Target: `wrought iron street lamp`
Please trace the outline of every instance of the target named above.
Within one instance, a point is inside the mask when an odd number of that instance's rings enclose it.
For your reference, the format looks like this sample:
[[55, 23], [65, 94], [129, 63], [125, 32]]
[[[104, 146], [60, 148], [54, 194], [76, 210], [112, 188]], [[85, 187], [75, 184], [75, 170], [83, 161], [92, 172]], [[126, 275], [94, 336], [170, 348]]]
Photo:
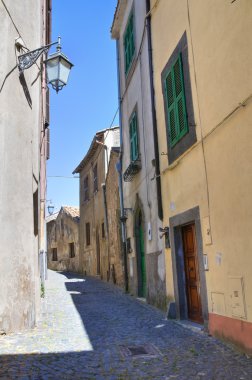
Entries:
[[26, 53], [18, 56], [18, 66], [20, 73], [27, 69], [31, 67], [43, 53], [47, 53], [49, 51], [50, 47], [57, 44], [57, 51], [49, 56], [44, 62], [46, 66], [47, 76], [47, 82], [52, 85], [53, 89], [58, 93], [67, 83], [70, 71], [73, 65], [68, 59], [61, 51], [61, 40], [59, 36], [57, 41], [52, 43], [44, 46], [40, 48]]

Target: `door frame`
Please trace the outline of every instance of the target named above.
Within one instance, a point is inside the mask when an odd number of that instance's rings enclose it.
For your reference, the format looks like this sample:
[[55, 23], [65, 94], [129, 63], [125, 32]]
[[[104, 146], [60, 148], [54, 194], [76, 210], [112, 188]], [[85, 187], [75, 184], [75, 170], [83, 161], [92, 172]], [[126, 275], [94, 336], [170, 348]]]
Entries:
[[208, 308], [207, 291], [203, 257], [203, 241], [202, 237], [199, 206], [198, 206], [169, 218], [172, 260], [173, 274], [174, 290], [176, 313], [176, 319], [188, 319], [188, 317], [186, 287], [183, 244], [182, 233], [182, 227], [188, 224], [195, 224], [195, 233], [196, 247], [200, 285], [200, 295], [202, 308], [202, 312], [205, 328], [208, 328]]
[[[138, 207], [135, 212], [134, 229], [136, 253], [137, 275], [137, 293], [139, 297], [145, 297], [146, 299], [147, 293], [147, 282], [146, 261], [145, 240], [144, 218], [143, 210], [139, 207]], [[140, 217], [140, 213], [141, 215], [141, 228], [144, 247], [144, 254], [145, 276], [145, 285], [143, 282], [143, 273], [142, 269], [141, 252], [140, 231], [139, 227], [140, 223], [139, 221]]]

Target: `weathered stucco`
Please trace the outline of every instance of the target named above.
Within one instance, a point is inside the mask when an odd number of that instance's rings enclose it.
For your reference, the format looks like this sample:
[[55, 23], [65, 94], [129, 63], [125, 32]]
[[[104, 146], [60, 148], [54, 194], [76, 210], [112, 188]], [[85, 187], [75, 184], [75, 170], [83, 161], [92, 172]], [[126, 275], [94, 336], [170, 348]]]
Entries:
[[[62, 271], [69, 271], [78, 272], [80, 271], [79, 264], [79, 209], [75, 207], [67, 206], [63, 206], [55, 219], [49, 217], [49, 221], [47, 223], [47, 248], [48, 268], [53, 270]], [[74, 250], [74, 257], [71, 257], [70, 250], [70, 244], [73, 244]], [[57, 261], [53, 256], [53, 249], [57, 249]]]
[[[141, 166], [141, 170], [134, 176], [132, 182], [123, 182], [124, 205], [126, 209], [127, 218], [126, 227], [128, 240], [130, 238], [131, 250], [128, 254], [129, 289], [132, 294], [139, 295], [140, 277], [137, 262], [138, 257], [135, 230], [136, 219], [139, 211], [143, 217], [144, 245], [146, 268], [146, 297], [148, 301], [159, 306], [166, 303], [164, 252], [163, 243], [159, 236], [159, 229], [161, 222], [158, 216], [157, 193], [155, 174], [155, 158], [153, 133], [149, 59], [148, 40], [146, 25], [146, 2], [130, 0], [126, 2], [119, 2], [112, 29], [112, 37], [118, 40], [120, 87], [122, 126], [122, 149], [123, 155], [122, 170], [123, 174], [131, 163], [130, 147], [129, 121], [133, 111], [137, 110], [138, 128], [138, 136]], [[132, 65], [127, 76], [125, 75], [124, 52], [124, 34], [131, 11], [134, 16], [134, 22], [135, 52]]]
[[125, 283], [124, 278], [123, 251], [122, 246], [120, 226], [120, 218], [119, 220], [120, 212], [119, 196], [118, 183], [118, 173], [116, 169], [116, 164], [119, 158], [119, 154], [118, 151], [112, 151], [110, 158], [109, 167], [105, 183], [106, 187], [107, 215], [108, 213], [108, 235], [106, 238], [106, 243], [108, 251], [110, 267], [110, 281], [111, 281], [120, 286], [123, 287]]
[[[169, 219], [177, 216], [195, 207], [199, 207], [203, 243], [202, 252], [208, 260], [208, 269], [202, 275], [206, 278], [207, 299], [211, 322], [210, 330], [217, 335], [228, 338], [245, 347], [244, 332], [236, 333], [236, 340], [232, 331], [232, 320], [235, 331], [246, 328], [249, 335], [252, 321], [252, 296], [250, 290], [252, 286], [251, 270], [252, 266], [251, 251], [252, 247], [251, 230], [252, 207], [251, 203], [252, 183], [250, 174], [252, 159], [252, 130], [251, 126], [252, 112], [251, 92], [252, 72], [252, 54], [248, 47], [252, 42], [251, 26], [252, 12], [250, 0], [230, 2], [186, 0], [160, 0], [152, 15], [152, 34], [157, 118], [160, 152], [167, 152], [166, 126], [162, 88], [161, 74], [183, 35], [187, 35], [189, 69], [197, 142], [171, 165], [166, 155], [161, 156], [162, 189], [164, 216], [164, 225], [169, 226]], [[168, 296], [174, 299], [174, 277], [171, 252], [167, 248], [166, 253], [167, 280], [166, 284]], [[225, 324], [225, 318], [229, 318], [225, 329], [221, 331], [221, 326]], [[201, 263], [203, 267], [203, 256], [200, 254]], [[218, 316], [223, 316], [220, 324]], [[152, 7], [156, 1], [151, 0]], [[236, 323], [240, 320], [247, 323]]]
[[[18, 52], [15, 47], [15, 40], [18, 36], [17, 29], [27, 48], [33, 50], [43, 45], [45, 40], [42, 10], [43, 1], [38, 3], [25, 0], [21, 3], [5, 0], [6, 9], [2, 1], [0, 5], [0, 28], [1, 32], [0, 47], [1, 54], [0, 61], [0, 171], [1, 178], [0, 185], [0, 229], [1, 233], [0, 256], [1, 268], [0, 281], [0, 332], [11, 332], [33, 327], [36, 321], [36, 316], [39, 309], [40, 289], [38, 259], [40, 241], [39, 222], [39, 206], [41, 182], [40, 171], [40, 134], [44, 127], [42, 117], [41, 77], [37, 77], [39, 68], [35, 65], [25, 71], [23, 81], [19, 77], [19, 73], [16, 65]], [[31, 85], [35, 78], [38, 79]]]

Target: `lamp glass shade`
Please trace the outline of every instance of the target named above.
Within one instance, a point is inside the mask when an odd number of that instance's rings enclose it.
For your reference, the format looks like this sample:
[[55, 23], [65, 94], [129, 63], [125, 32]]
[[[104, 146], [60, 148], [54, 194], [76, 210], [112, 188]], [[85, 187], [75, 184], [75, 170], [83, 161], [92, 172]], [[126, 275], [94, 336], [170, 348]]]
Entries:
[[47, 79], [49, 83], [50, 83], [58, 79], [59, 73], [58, 74], [59, 68], [59, 58], [57, 57], [49, 59], [46, 62], [47, 75]]
[[70, 71], [73, 65], [61, 52], [57, 52], [49, 56], [49, 58], [45, 61], [46, 65], [47, 75], [47, 80], [57, 92], [63, 88], [63, 86], [67, 84], [68, 79]]
[[52, 215], [54, 210], [54, 206], [51, 204], [49, 205], [48, 205], [47, 209], [48, 207], [48, 211], [49, 215]]

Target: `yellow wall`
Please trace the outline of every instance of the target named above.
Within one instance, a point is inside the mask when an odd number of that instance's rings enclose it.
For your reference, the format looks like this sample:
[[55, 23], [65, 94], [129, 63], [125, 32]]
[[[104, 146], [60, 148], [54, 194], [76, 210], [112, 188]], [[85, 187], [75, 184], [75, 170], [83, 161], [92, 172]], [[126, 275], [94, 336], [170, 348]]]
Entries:
[[[252, 103], [249, 99], [244, 107], [238, 106], [252, 94], [252, 53], [250, 47], [252, 43], [251, 23], [252, 17], [251, 0], [241, 0], [236, 2], [212, 0], [207, 1], [189, 0], [160, 0], [157, 7], [152, 14], [152, 33], [155, 92], [160, 153], [167, 152], [164, 106], [161, 84], [161, 73], [185, 30], [187, 35], [190, 75], [193, 105], [196, 127], [197, 143], [170, 166], [165, 155], [160, 157], [164, 219], [164, 225], [168, 225], [170, 217], [196, 206], [200, 206], [200, 213], [203, 242], [203, 253], [208, 255], [209, 271], [205, 271], [207, 286], [209, 312], [242, 319], [252, 322], [252, 296], [249, 291], [252, 287], [252, 239], [251, 235], [252, 217], [252, 205], [251, 201], [252, 187], [251, 173], [252, 155]], [[167, 294], [173, 298], [174, 292], [170, 250], [166, 250]], [[239, 298], [240, 307], [232, 308], [234, 291], [239, 289], [241, 282], [244, 286], [244, 297]], [[204, 227], [207, 216], [210, 218], [212, 244], [208, 244]]]

